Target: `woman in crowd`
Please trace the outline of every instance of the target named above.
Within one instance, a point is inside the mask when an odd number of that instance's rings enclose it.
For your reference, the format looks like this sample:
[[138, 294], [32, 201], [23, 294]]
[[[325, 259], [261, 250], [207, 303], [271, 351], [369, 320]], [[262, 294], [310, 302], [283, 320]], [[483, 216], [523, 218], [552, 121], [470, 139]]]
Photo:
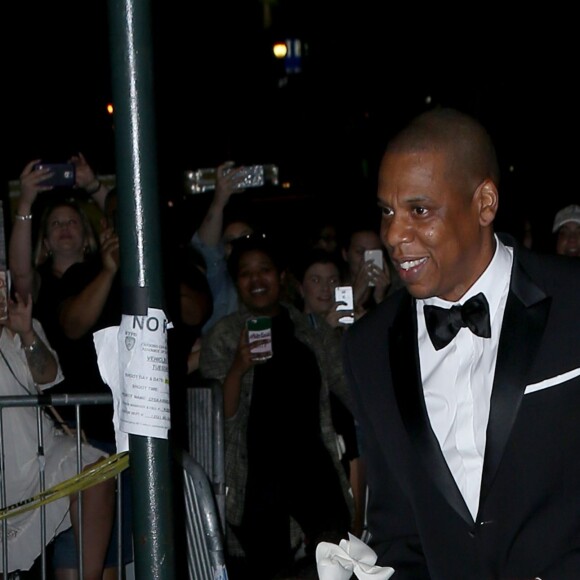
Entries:
[[[103, 381], [99, 370], [90, 326], [74, 323], [76, 335], [68, 334], [62, 323], [62, 313], [64, 300], [87, 285], [90, 280], [98, 276], [103, 282], [83, 307], [86, 315], [96, 317], [102, 327], [120, 323], [120, 287], [117, 275], [119, 242], [111, 227], [107, 227], [104, 220], [105, 200], [102, 192], [109, 194], [109, 190], [99, 186], [96, 200], [102, 227], [99, 238], [88, 215], [70, 189], [58, 190], [44, 185], [49, 170], [36, 168], [36, 159], [26, 165], [20, 176], [20, 191], [9, 246], [9, 264], [14, 290], [21, 295], [32, 293], [34, 300], [34, 315], [42, 324], [51, 345], [58, 354], [65, 378], [52, 391], [58, 393], [110, 393], [110, 389]], [[96, 447], [108, 453], [115, 453], [115, 439], [112, 405], [81, 406], [81, 423], [84, 436]], [[60, 570], [68, 570], [73, 579], [76, 572], [76, 550], [71, 532], [65, 532], [56, 541], [54, 547], [54, 566]], [[76, 158], [76, 190], [94, 180], [94, 175], [83, 158]], [[116, 578], [117, 571], [117, 526], [108, 553], [106, 578]], [[60, 419], [73, 426], [76, 420], [74, 406], [56, 408]], [[132, 550], [130, 532], [124, 532], [124, 562], [130, 562]], [[128, 471], [122, 475], [124, 489], [128, 489], [127, 481]], [[129, 500], [124, 502], [124, 512], [128, 510]], [[130, 517], [124, 513], [124, 522]]]
[[[253, 578], [268, 579], [292, 563], [291, 521], [297, 522], [304, 534], [305, 552], [312, 557], [317, 543], [322, 540], [337, 542], [352, 530], [354, 509], [351, 490], [339, 457], [336, 432], [331, 418], [330, 391], [334, 391], [348, 404], [343, 374], [340, 367], [336, 341], [330, 335], [315, 330], [300, 311], [281, 300], [285, 268], [276, 247], [262, 236], [256, 235], [235, 241], [228, 263], [229, 270], [236, 285], [242, 305], [240, 310], [219, 320], [203, 340], [199, 369], [204, 377], [218, 379], [223, 385], [226, 428], [226, 465], [228, 544], [231, 556], [238, 540]], [[264, 340], [249, 346], [246, 321], [254, 317], [266, 317], [271, 322], [272, 356], [265, 361], [251, 351], [264, 344]]]
[[[307, 248], [299, 257], [293, 269], [293, 275], [301, 299], [298, 305], [307, 316], [310, 324], [321, 332], [328, 333], [330, 328], [334, 335], [339, 349], [342, 334], [350, 325], [338, 321], [348, 313], [343, 310], [337, 310], [338, 304], [335, 299], [335, 289], [340, 286], [341, 274], [340, 270], [341, 262], [337, 254], [318, 248]], [[360, 457], [354, 418], [349, 410], [332, 391], [330, 397], [333, 422], [335, 429], [340, 437], [341, 460], [351, 485], [355, 502], [355, 517], [354, 534], [360, 537], [364, 523], [365, 487], [362, 461]]]
[[[4, 410], [2, 417], [3, 476], [7, 505], [13, 505], [34, 497], [41, 490], [40, 469], [40, 457], [43, 461], [46, 490], [76, 475], [77, 459], [76, 438], [63, 434], [43, 412], [40, 416], [43, 441], [39, 444], [36, 410], [30, 407], [18, 407]], [[37, 395], [37, 388], [45, 390], [62, 380], [62, 374], [55, 351], [50, 347], [41, 324], [32, 318], [32, 299], [23, 300], [17, 293], [15, 302], [9, 301], [7, 318], [0, 323], [0, 388], [2, 396]], [[29, 570], [42, 549], [39, 528], [43, 517], [47, 544], [61, 532], [73, 526], [75, 540], [78, 545], [78, 497], [75, 492], [69, 497], [47, 502], [43, 516], [38, 508], [10, 516], [7, 521], [8, 571]], [[85, 580], [102, 580], [105, 557], [113, 523], [114, 501], [114, 480], [110, 479], [90, 487], [83, 492], [83, 558]], [[82, 444], [83, 467], [88, 467], [106, 455], [101, 450]], [[68, 578], [60, 568], [56, 574], [57, 580]], [[0, 578], [4, 577], [2, 573], [3, 564], [0, 559]]]

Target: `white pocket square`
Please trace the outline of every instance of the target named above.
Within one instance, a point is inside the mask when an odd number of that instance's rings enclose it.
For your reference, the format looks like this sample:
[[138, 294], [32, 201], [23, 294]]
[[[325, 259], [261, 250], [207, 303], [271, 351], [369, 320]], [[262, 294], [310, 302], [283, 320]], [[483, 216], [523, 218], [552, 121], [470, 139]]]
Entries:
[[548, 388], [561, 384], [576, 377], [580, 375], [580, 368], [576, 368], [563, 374], [555, 376], [537, 383], [526, 386], [524, 393], [524, 395]]
[[332, 543], [320, 542], [316, 549], [316, 558], [318, 575], [320, 580], [349, 580], [353, 573], [360, 580], [388, 580], [394, 572], [394, 568], [376, 566], [377, 555], [370, 547], [356, 537], [349, 533], [349, 541], [341, 540], [338, 546]]

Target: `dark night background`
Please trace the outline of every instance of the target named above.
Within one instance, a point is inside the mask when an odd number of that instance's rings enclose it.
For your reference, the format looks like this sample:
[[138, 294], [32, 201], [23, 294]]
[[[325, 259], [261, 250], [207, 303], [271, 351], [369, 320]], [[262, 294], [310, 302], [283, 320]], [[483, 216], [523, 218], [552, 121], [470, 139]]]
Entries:
[[[272, 26], [264, 27], [263, 4], [258, 0], [224, 0], [220, 2], [152, 1], [157, 146], [161, 195], [179, 200], [184, 170], [213, 166], [228, 158], [240, 163], [276, 163], [282, 180], [292, 183], [291, 189], [271, 188], [253, 192], [256, 208], [275, 217], [281, 213], [300, 223], [311, 199], [329, 208], [374, 204], [374, 182], [378, 160], [386, 140], [412, 116], [436, 104], [455, 106], [478, 117], [494, 137], [502, 169], [501, 200], [498, 228], [519, 233], [524, 217], [532, 219], [537, 247], [549, 246], [552, 215], [564, 204], [580, 201], [576, 179], [578, 145], [576, 99], [578, 38], [572, 14], [555, 6], [534, 10], [475, 4], [464, 8], [371, 1], [345, 2], [279, 0], [271, 6]], [[6, 181], [16, 179], [27, 161], [36, 157], [62, 159], [80, 149], [100, 174], [115, 174], [113, 123], [104, 106], [111, 100], [107, 2], [103, 0], [64, 1], [17, 3], [4, 7], [3, 93], [5, 129], [1, 171]], [[302, 73], [287, 75], [271, 53], [273, 40], [297, 37], [303, 42]], [[180, 200], [189, 226], [202, 217], [203, 198]]]

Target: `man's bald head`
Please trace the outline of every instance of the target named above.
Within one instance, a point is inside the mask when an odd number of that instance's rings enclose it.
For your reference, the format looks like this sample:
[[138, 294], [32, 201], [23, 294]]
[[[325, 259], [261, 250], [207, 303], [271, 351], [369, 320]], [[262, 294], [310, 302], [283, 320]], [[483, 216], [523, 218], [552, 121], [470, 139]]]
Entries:
[[483, 126], [473, 117], [451, 108], [435, 108], [418, 116], [391, 140], [387, 147], [386, 153], [415, 152], [441, 152], [447, 157], [449, 175], [457, 177], [465, 181], [472, 193], [483, 180], [489, 179], [497, 186], [499, 182], [499, 167], [495, 150], [490, 136]]

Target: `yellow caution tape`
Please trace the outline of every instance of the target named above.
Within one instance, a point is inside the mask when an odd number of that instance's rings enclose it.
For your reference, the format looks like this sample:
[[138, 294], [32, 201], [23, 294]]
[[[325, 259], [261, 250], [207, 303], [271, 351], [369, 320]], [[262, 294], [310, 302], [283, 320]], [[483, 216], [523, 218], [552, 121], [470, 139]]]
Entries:
[[112, 455], [99, 461], [75, 476], [64, 481], [30, 498], [18, 502], [4, 508], [0, 509], [0, 520], [37, 508], [43, 505], [74, 493], [88, 488], [96, 484], [116, 476], [129, 466], [129, 451], [124, 452]]

